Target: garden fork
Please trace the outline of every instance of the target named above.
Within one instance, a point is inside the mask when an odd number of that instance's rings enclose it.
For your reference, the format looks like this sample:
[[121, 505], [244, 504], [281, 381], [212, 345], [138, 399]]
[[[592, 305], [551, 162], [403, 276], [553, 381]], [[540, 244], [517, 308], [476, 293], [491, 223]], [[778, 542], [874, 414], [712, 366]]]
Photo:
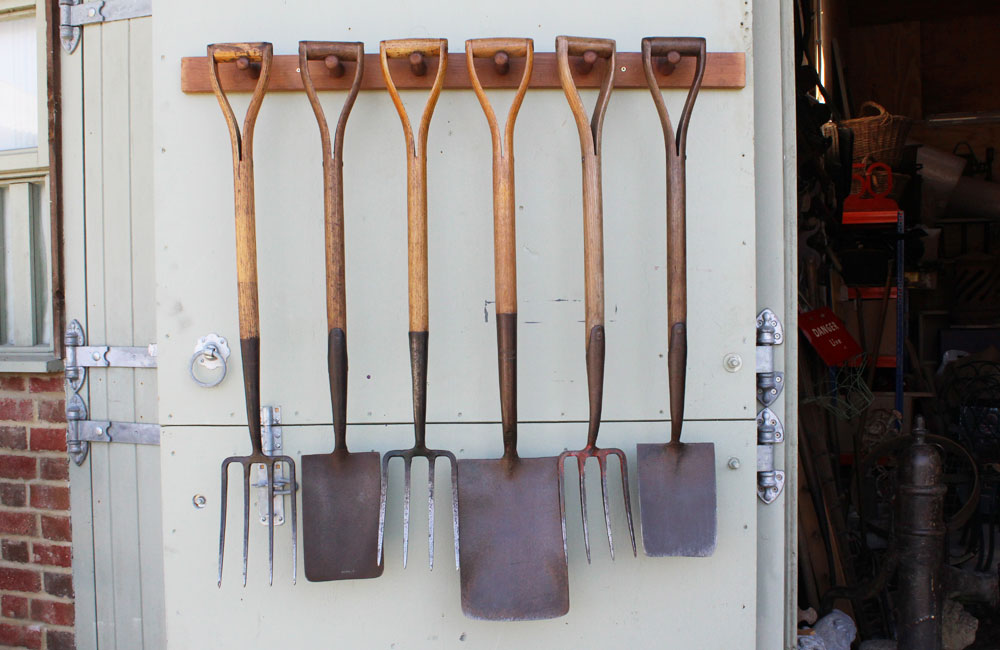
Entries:
[[[254, 190], [252, 147], [254, 125], [267, 88], [271, 68], [273, 49], [270, 43], [209, 44], [207, 51], [210, 64], [212, 86], [228, 125], [233, 150], [239, 326], [248, 426], [252, 452], [249, 456], [232, 456], [223, 460], [221, 467], [221, 515], [218, 584], [221, 588], [227, 514], [228, 469], [232, 463], [243, 466], [243, 585], [246, 586], [250, 513], [251, 470], [256, 465], [265, 465], [267, 480], [269, 563], [269, 584], [273, 582], [275, 469], [276, 463], [285, 463], [289, 471], [288, 486], [291, 493], [291, 519], [293, 584], [296, 578], [297, 556], [297, 519], [295, 493], [295, 464], [290, 456], [266, 456], [262, 449], [260, 414], [259, 327]], [[243, 68], [259, 67], [259, 77], [244, 119], [242, 136], [234, 112], [219, 82], [218, 63], [235, 62]]]

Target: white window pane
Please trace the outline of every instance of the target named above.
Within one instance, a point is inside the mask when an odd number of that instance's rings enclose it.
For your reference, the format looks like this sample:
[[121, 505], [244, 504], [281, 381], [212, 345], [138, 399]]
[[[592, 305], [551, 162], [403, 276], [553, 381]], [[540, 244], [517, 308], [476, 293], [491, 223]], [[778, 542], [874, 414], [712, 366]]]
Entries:
[[0, 151], [36, 147], [38, 143], [37, 47], [35, 17], [30, 15], [0, 21]]

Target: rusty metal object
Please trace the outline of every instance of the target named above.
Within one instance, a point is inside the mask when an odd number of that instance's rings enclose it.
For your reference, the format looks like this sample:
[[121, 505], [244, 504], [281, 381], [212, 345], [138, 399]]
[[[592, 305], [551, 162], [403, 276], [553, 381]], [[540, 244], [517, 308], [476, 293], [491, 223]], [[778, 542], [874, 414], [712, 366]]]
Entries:
[[[528, 87], [533, 66], [533, 42], [529, 39], [478, 39], [465, 42], [468, 73], [490, 127], [493, 146], [494, 235], [498, 360], [504, 454], [499, 460], [459, 460], [459, 522], [461, 534], [461, 598], [463, 611], [468, 617], [491, 620], [533, 620], [563, 616], [569, 609], [568, 569], [563, 545], [556, 457], [522, 459], [517, 455], [516, 350], [517, 326], [513, 134], [516, 117]], [[502, 130], [480, 82], [474, 60], [491, 59], [501, 50], [510, 58], [524, 59], [524, 74], [511, 105]]]
[[[226, 120], [230, 135], [233, 153], [239, 324], [248, 428], [252, 452], [249, 456], [234, 456], [224, 459], [221, 466], [221, 514], [218, 581], [220, 587], [222, 582], [228, 497], [228, 471], [231, 464], [243, 466], [243, 584], [246, 585], [248, 552], [251, 468], [259, 464], [265, 465], [268, 495], [269, 583], [273, 581], [275, 463], [286, 463], [289, 471], [291, 490], [291, 519], [293, 584], [296, 578], [297, 548], [295, 481], [295, 463], [289, 456], [266, 456], [262, 449], [260, 414], [260, 355], [253, 164], [253, 129], [268, 85], [274, 48], [270, 43], [209, 44], [207, 52], [211, 65], [212, 86]], [[244, 119], [242, 133], [232, 108], [219, 82], [218, 64], [242, 60], [259, 67], [258, 80]]]
[[[617, 457], [620, 465], [625, 508], [633, 554], [637, 553], [628, 483], [627, 461], [624, 451], [614, 448], [602, 449], [596, 446], [602, 410], [605, 356], [603, 240], [603, 211], [601, 195], [601, 139], [603, 119], [614, 83], [615, 61], [615, 42], [608, 39], [584, 39], [561, 36], [556, 39], [557, 60], [563, 89], [577, 125], [580, 139], [583, 179], [585, 302], [586, 357], [590, 411], [587, 444], [582, 450], [564, 452], [559, 456], [560, 504], [563, 525], [564, 549], [567, 555], [565, 525], [565, 460], [571, 457], [576, 459], [578, 474], [585, 548], [588, 564], [591, 558], [585, 485], [585, 467], [588, 458], [595, 458], [599, 466], [604, 514], [611, 557], [615, 558], [607, 486], [607, 456]], [[589, 53], [606, 59], [601, 87], [592, 118], [589, 119], [573, 78], [569, 61], [570, 56], [585, 58]]]
[[[300, 74], [319, 126], [323, 155], [325, 247], [327, 295], [328, 365], [335, 445], [332, 453], [302, 456], [303, 488], [302, 492], [304, 564], [306, 578], [311, 581], [372, 578], [382, 574], [376, 551], [380, 475], [379, 455], [375, 452], [350, 453], [346, 440], [348, 365], [344, 246], [343, 143], [347, 122], [358, 93], [363, 72], [363, 43], [303, 41], [299, 45]], [[309, 70], [308, 61], [323, 60], [333, 73], [347, 62], [355, 65], [354, 80], [341, 112], [333, 139]]]
[[[651, 556], [708, 556], [715, 552], [717, 535], [717, 515], [714, 443], [681, 443], [681, 432], [683, 424], [687, 349], [687, 318], [685, 165], [687, 132], [691, 114], [704, 75], [706, 46], [704, 38], [643, 38], [642, 43], [643, 67], [660, 119], [665, 141], [667, 177], [669, 372], [671, 439], [667, 444], [641, 444], [637, 446], [639, 495], [644, 552]], [[670, 57], [673, 53], [697, 58], [696, 72], [675, 131], [670, 119], [654, 72], [653, 57]]]
[[[415, 443], [411, 449], [390, 451], [383, 455], [377, 538], [377, 552], [380, 563], [383, 557], [384, 525], [386, 510], [388, 467], [391, 458], [400, 458], [404, 461], [403, 566], [407, 565], [411, 475], [412, 458], [421, 457], [428, 459], [429, 566], [433, 570], [434, 556], [434, 494], [435, 460], [443, 457], [451, 464], [452, 510], [456, 569], [459, 562], [458, 486], [456, 457], [451, 451], [430, 449], [425, 445], [428, 331], [426, 144], [431, 118], [442, 87], [447, 65], [447, 41], [443, 39], [416, 39], [397, 41], [383, 41], [380, 46], [380, 60], [385, 82], [401, 120], [406, 140], [407, 164], [407, 208], [409, 255], [408, 284], [410, 316], [409, 348], [410, 352]], [[390, 58], [409, 58], [414, 74], [419, 76], [427, 73], [426, 56], [438, 57], [439, 63], [434, 83], [428, 98], [415, 139], [407, 114], [394, 84], [388, 63]]]
[[941, 455], [937, 447], [927, 441], [923, 418], [917, 416], [913, 431], [913, 442], [903, 453], [900, 460], [896, 529], [900, 555], [898, 576], [897, 611], [897, 640], [900, 647], [909, 650], [940, 650], [942, 637], [941, 612], [943, 592], [942, 569], [946, 531], [944, 516], [944, 498], [947, 488], [942, 481], [943, 465]]

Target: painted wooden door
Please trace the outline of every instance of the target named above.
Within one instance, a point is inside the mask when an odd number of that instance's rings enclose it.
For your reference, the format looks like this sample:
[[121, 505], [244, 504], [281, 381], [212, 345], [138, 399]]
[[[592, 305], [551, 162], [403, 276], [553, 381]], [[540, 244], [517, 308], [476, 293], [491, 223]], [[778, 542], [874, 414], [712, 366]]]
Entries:
[[[265, 0], [214, 3], [176, 2], [157, 5], [153, 51], [155, 190], [156, 305], [160, 355], [158, 375], [167, 639], [170, 648], [215, 647], [594, 647], [767, 648], [784, 642], [783, 607], [759, 606], [761, 597], [786, 603], [783, 517], [768, 517], [767, 547], [759, 546], [753, 362], [758, 271], [769, 268], [780, 301], [783, 266], [758, 262], [757, 224], [767, 219], [772, 236], [782, 213], [782, 112], [757, 114], [761, 94], [782, 92], [780, 74], [756, 86], [756, 41], [781, 38], [777, 12], [767, 8], [757, 36], [751, 2], [724, 0], [696, 3], [511, 2], [488, 9], [454, 2], [288, 3], [278, 11]], [[390, 468], [385, 574], [377, 580], [309, 583], [302, 576], [293, 587], [289, 524], [276, 528], [275, 585], [267, 585], [267, 528], [252, 520], [248, 586], [240, 577], [241, 498], [235, 477], [230, 488], [227, 561], [221, 589], [216, 584], [220, 501], [219, 466], [224, 456], [249, 453], [238, 350], [233, 353], [227, 380], [214, 389], [199, 388], [187, 374], [194, 342], [212, 332], [237, 340], [231, 149], [225, 123], [214, 96], [183, 94], [179, 81], [181, 57], [203, 55], [209, 42], [269, 40], [278, 54], [294, 53], [300, 39], [363, 40], [371, 53], [385, 37], [445, 36], [457, 52], [469, 37], [503, 34], [534, 37], [536, 51], [552, 51], [554, 35], [566, 33], [616, 38], [619, 51], [636, 51], [646, 35], [704, 35], [711, 50], [747, 53], [747, 87], [740, 90], [704, 90], [697, 101], [688, 144], [690, 346], [686, 437], [716, 443], [719, 540], [711, 558], [649, 558], [627, 554], [621, 488], [610, 490], [618, 559], [608, 558], [599, 508], [590, 507], [594, 563], [584, 559], [578, 504], [570, 491], [568, 518], [571, 608], [564, 619], [502, 625], [465, 619], [460, 610], [458, 575], [450, 561], [446, 467], [438, 470], [437, 558], [433, 572], [426, 570], [426, 520], [411, 516], [409, 569], [401, 568], [401, 470]], [[586, 413], [579, 143], [571, 115], [561, 91], [530, 91], [520, 113], [515, 140], [517, 172], [520, 452], [525, 456], [551, 455], [584, 445]], [[446, 91], [437, 105], [429, 143], [430, 338], [428, 440], [467, 459], [500, 456], [493, 297], [490, 139], [479, 105], [471, 91]], [[300, 92], [267, 96], [255, 132], [263, 403], [282, 408], [285, 452], [295, 458], [333, 448], [326, 366], [320, 143], [313, 115]], [[603, 144], [607, 341], [603, 444], [624, 448], [630, 457], [635, 500], [635, 443], [667, 439], [666, 307], [664, 160], [659, 122], [647, 91], [614, 92], [606, 118]], [[399, 121], [386, 93], [364, 92], [349, 122], [345, 147], [348, 329], [351, 333], [348, 417], [351, 449], [386, 451], [412, 442], [406, 312], [405, 158]], [[760, 150], [777, 157], [778, 178], [763, 177], [754, 162]], [[778, 48], [764, 48], [763, 70], [782, 69]], [[768, 559], [769, 586], [758, 595], [758, 557]], [[784, 238], [778, 235], [762, 253], [783, 260]], [[404, 93], [412, 114], [421, 110], [424, 93]], [[328, 113], [335, 113], [344, 93], [324, 93]], [[745, 363], [735, 372], [727, 371], [723, 359], [736, 353]], [[421, 471], [416, 466], [414, 502], [423, 503]], [[249, 96], [230, 97], [241, 121]], [[684, 94], [671, 90], [667, 105], [679, 112]], [[495, 92], [500, 114], [511, 93]], [[772, 139], [764, 150], [754, 141], [757, 132]]]
[[[155, 279], [153, 262], [151, 17], [86, 26], [79, 48], [72, 54], [62, 53], [65, 260], [67, 317], [81, 320], [91, 345], [142, 346], [156, 342]], [[82, 650], [157, 650], [164, 647], [163, 572], [160, 494], [160, 452], [158, 446], [92, 442], [87, 460], [80, 466], [71, 464], [77, 645]], [[155, 369], [90, 369], [84, 392], [91, 418], [130, 422], [157, 422], [157, 385]]]

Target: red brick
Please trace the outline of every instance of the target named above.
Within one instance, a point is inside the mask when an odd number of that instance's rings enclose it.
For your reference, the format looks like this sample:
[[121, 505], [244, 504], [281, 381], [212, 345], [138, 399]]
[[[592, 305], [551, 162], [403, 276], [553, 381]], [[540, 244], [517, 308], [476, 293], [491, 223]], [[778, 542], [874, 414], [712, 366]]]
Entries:
[[9, 391], [25, 391], [25, 378], [21, 376], [0, 375], [0, 390]]
[[25, 426], [0, 426], [0, 447], [9, 449], [20, 450], [27, 449], [27, 438]]
[[69, 460], [66, 458], [42, 458], [40, 461], [40, 478], [47, 480], [68, 480], [69, 476]]
[[30, 392], [35, 393], [47, 393], [64, 392], [64, 381], [62, 373], [57, 375], [30, 378]]
[[47, 650], [76, 650], [75, 637], [72, 632], [53, 630], [46, 630], [46, 646]]
[[74, 598], [73, 582], [72, 575], [68, 574], [53, 573], [45, 572], [43, 576], [43, 586], [45, 592], [57, 597]]
[[71, 547], [34, 543], [32, 562], [35, 564], [65, 567], [70, 567], [72, 563], [72, 554]]
[[39, 626], [33, 625], [25, 627], [4, 623], [0, 625], [0, 642], [3, 648], [17, 647], [18, 648], [27, 648], [30, 650], [37, 650], [41, 648], [41, 630]]
[[28, 563], [30, 558], [28, 543], [27, 541], [1, 540], [0, 547], [3, 559], [11, 562], [24, 563]]
[[71, 522], [70, 517], [48, 516], [43, 515], [41, 518], [41, 526], [42, 536], [46, 539], [53, 541], [72, 541]]
[[9, 618], [24, 619], [28, 617], [28, 599], [24, 597], [4, 594], [0, 600], [0, 611], [4, 617]]
[[35, 599], [31, 601], [31, 619], [36, 621], [63, 626], [73, 626], [75, 617], [74, 604]]
[[0, 420], [5, 420], [23, 422], [27, 422], [33, 420], [33, 401], [26, 399], [20, 399], [4, 398], [0, 400]]
[[41, 509], [54, 510], [69, 510], [70, 506], [70, 492], [69, 487], [42, 485], [32, 485], [30, 491], [30, 502], [32, 507]]
[[26, 489], [25, 484], [4, 482], [0, 484], [0, 501], [4, 506], [15, 507], [23, 507], [26, 503]]
[[37, 473], [37, 464], [35, 458], [27, 456], [8, 455], [0, 455], [0, 477], [4, 478], [27, 479], [32, 479], [36, 477]]
[[38, 402], [38, 417], [40, 421], [51, 422], [65, 422], [65, 405], [64, 400], [43, 400]]
[[7, 533], [16, 535], [33, 536], [37, 534], [36, 517], [34, 514], [25, 512], [18, 512], [0, 511], [0, 533]]
[[41, 648], [42, 633], [41, 626], [35, 625], [30, 625], [24, 628], [24, 638], [23, 642], [25, 647], [29, 650], [40, 650]]
[[30, 435], [30, 446], [33, 451], [66, 451], [66, 430], [62, 428], [32, 427]]
[[35, 571], [23, 569], [6, 567], [0, 567], [0, 589], [7, 591], [32, 592], [31, 593], [40, 591], [41, 585], [39, 573]]

